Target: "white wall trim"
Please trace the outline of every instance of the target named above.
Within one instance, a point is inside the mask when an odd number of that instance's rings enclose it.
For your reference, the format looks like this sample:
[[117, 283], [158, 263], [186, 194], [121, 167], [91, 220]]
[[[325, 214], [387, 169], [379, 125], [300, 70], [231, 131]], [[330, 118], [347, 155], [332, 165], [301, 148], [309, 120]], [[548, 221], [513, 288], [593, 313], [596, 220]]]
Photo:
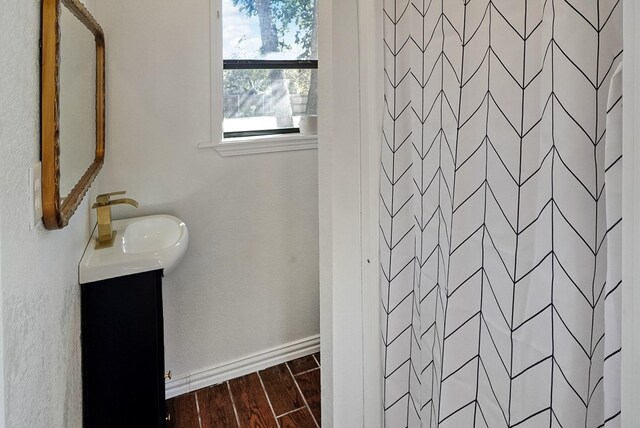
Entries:
[[636, 289], [640, 283], [640, 209], [640, 152], [637, 148], [640, 143], [640, 122], [637, 117], [640, 112], [640, 32], [635, 28], [640, 19], [640, 10], [635, 1], [625, 1], [623, 28], [624, 39], [623, 104], [623, 157], [623, 284], [622, 357], [622, 428], [636, 428], [640, 415], [640, 339], [640, 292]]
[[2, 227], [2, 220], [0, 217], [0, 428], [5, 428], [5, 387], [4, 356], [5, 352], [3, 310], [3, 294], [4, 294], [2, 274], [2, 239], [1, 235]]
[[317, 149], [318, 145], [318, 137], [314, 135], [288, 134], [275, 135], [250, 137], [239, 138], [223, 139], [221, 143], [199, 143], [198, 148], [213, 148], [223, 157], [255, 154], [277, 152], [302, 150]]
[[166, 397], [170, 398], [196, 390], [217, 384], [298, 358], [318, 352], [320, 348], [320, 335], [315, 335], [306, 338], [250, 355], [240, 359], [177, 377], [166, 381]]
[[198, 143], [198, 148], [210, 147], [214, 147], [218, 145], [222, 136], [222, 128], [223, 106], [222, 107], [223, 93], [222, 87], [223, 79], [223, 57], [221, 14], [222, 5], [220, 0], [209, 0], [209, 52], [210, 56], [209, 67], [209, 74], [210, 78], [209, 83], [210, 104], [209, 121], [209, 141]]
[[384, 107], [383, 100], [383, 27], [382, 0], [358, 0], [359, 53], [360, 57], [360, 108], [361, 196], [362, 258], [361, 262], [362, 276], [363, 353], [362, 357], [363, 385], [364, 393], [363, 400], [364, 428], [382, 428], [383, 420], [382, 343], [380, 339], [380, 299], [379, 208], [381, 147], [383, 139], [382, 128]]
[[369, 234], [363, 228], [362, 209], [363, 187], [361, 177], [362, 170], [361, 105], [360, 92], [361, 88], [358, 16], [358, 0], [331, 0], [319, 2], [319, 110], [319, 146], [318, 150], [319, 168], [320, 244], [320, 328], [322, 339], [322, 423], [325, 428], [364, 427], [364, 403], [365, 399], [363, 359], [366, 355], [363, 342], [364, 317], [363, 312], [363, 234]]

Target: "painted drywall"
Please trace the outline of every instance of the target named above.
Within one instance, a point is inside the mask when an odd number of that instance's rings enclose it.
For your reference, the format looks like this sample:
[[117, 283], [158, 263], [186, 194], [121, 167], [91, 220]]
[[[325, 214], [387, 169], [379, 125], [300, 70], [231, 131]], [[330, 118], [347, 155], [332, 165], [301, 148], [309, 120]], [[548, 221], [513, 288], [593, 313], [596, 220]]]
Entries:
[[317, 151], [309, 150], [222, 158], [212, 149], [197, 149], [197, 143], [210, 141], [210, 61], [209, 0], [137, 0], [98, 0], [98, 17], [105, 31], [107, 52], [107, 160], [102, 185], [107, 190], [128, 190], [128, 196], [140, 201], [140, 209], [122, 206], [113, 209], [115, 218], [158, 213], [174, 214], [186, 222], [190, 232], [189, 248], [181, 265], [163, 279], [166, 368], [178, 377], [212, 367], [319, 333]]
[[[80, 427], [82, 418], [80, 356], [80, 291], [77, 282], [77, 266], [89, 237], [90, 215], [86, 197], [67, 228], [59, 231], [47, 231], [41, 226], [29, 231], [29, 197], [28, 170], [39, 158], [39, 72], [40, 0], [5, 0], [0, 3], [0, 47], [2, 51], [0, 67], [0, 233], [2, 237], [2, 251], [0, 255], [0, 282], [2, 286], [2, 314], [4, 422], [7, 427]], [[94, 5], [92, 0], [86, 2], [90, 8]], [[95, 193], [97, 183], [89, 196]]]

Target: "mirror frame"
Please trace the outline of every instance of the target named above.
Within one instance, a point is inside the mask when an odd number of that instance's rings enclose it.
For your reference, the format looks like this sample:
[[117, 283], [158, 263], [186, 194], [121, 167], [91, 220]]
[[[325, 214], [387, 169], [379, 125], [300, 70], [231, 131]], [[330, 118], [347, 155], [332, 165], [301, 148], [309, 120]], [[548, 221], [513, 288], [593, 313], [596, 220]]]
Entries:
[[[48, 229], [60, 229], [66, 226], [103, 165], [105, 152], [105, 48], [104, 35], [100, 26], [84, 6], [77, 0], [42, 0], [41, 79], [41, 149], [42, 171], [42, 205], [44, 226]], [[78, 182], [62, 202], [60, 192], [60, 150], [59, 131], [60, 121], [59, 100], [60, 82], [59, 78], [60, 60], [60, 16], [62, 3], [94, 34], [96, 45], [96, 127], [95, 158]]]

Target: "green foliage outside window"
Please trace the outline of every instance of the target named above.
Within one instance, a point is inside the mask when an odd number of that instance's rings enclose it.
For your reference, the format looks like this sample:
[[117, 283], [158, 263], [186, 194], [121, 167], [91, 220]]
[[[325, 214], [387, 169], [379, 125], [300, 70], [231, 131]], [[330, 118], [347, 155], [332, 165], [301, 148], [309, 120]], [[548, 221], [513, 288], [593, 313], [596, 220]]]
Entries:
[[[224, 92], [224, 118], [250, 118], [260, 116], [277, 117], [278, 128], [292, 127], [293, 116], [299, 116], [303, 114], [315, 114], [317, 110], [317, 71], [308, 69], [289, 69], [279, 70], [257, 69], [224, 70], [223, 88]], [[297, 59], [317, 59], [317, 51], [316, 0], [231, 0], [234, 6], [250, 17], [257, 16], [260, 26], [261, 48], [257, 59], [269, 58], [271, 54], [286, 52], [292, 48], [285, 41], [292, 40], [303, 50]], [[241, 47], [245, 40], [240, 38], [237, 46]]]

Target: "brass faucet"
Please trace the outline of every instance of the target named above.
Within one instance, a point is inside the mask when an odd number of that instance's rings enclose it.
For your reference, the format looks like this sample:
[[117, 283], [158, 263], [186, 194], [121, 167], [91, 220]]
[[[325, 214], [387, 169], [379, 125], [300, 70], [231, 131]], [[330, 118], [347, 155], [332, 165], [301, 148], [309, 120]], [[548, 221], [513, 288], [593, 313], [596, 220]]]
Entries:
[[109, 248], [113, 246], [117, 232], [112, 230], [111, 205], [128, 204], [137, 208], [139, 205], [137, 201], [129, 198], [122, 198], [113, 200], [109, 199], [113, 196], [126, 194], [125, 190], [98, 195], [92, 208], [97, 210], [98, 235], [95, 249]]

